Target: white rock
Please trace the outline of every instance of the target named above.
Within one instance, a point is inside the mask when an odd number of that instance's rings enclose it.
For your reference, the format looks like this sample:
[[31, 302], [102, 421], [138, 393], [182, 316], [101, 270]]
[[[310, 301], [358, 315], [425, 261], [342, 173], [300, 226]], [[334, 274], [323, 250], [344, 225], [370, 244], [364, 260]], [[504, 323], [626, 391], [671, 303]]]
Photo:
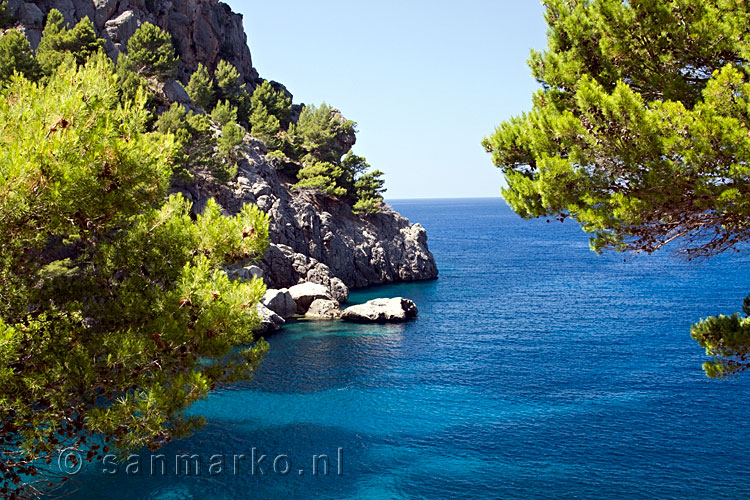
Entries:
[[310, 305], [305, 314], [305, 317], [323, 319], [337, 319], [341, 317], [342, 312], [338, 304], [335, 300], [323, 299], [315, 299]]
[[400, 297], [394, 298], [384, 298], [374, 299], [360, 305], [350, 306], [343, 311], [342, 318], [347, 321], [358, 322], [399, 322], [408, 320], [417, 316], [418, 312], [417, 308], [413, 301]]
[[289, 292], [296, 304], [297, 308], [297, 313], [302, 314], [306, 313], [311, 303], [317, 299], [323, 299], [334, 300], [330, 292], [326, 286], [307, 282], [290, 287]]

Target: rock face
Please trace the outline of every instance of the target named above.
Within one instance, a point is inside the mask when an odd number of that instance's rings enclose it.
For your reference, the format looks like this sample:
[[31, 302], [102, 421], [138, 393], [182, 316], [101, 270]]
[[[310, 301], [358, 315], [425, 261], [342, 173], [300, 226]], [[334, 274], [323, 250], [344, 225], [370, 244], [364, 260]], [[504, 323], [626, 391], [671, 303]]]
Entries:
[[261, 303], [256, 306], [256, 310], [261, 318], [261, 324], [260, 329], [255, 332], [261, 335], [269, 332], [279, 330], [285, 323], [284, 319]]
[[347, 321], [358, 322], [399, 322], [411, 319], [417, 316], [418, 312], [417, 308], [413, 301], [400, 297], [388, 299], [374, 299], [363, 304], [351, 306], [347, 308], [343, 311], [342, 318]]
[[344, 304], [348, 297], [348, 289], [386, 283], [432, 279], [437, 278], [438, 272], [434, 259], [427, 246], [427, 233], [420, 224], [410, 224], [408, 220], [387, 207], [381, 213], [364, 216], [355, 216], [347, 203], [309, 191], [293, 192], [290, 188], [295, 181], [281, 172], [273, 162], [266, 159], [264, 146], [256, 141], [250, 141], [246, 148], [247, 158], [239, 163], [239, 174], [236, 180], [227, 186], [210, 186], [196, 178], [195, 184], [183, 186], [180, 191], [200, 207], [208, 197], [215, 197], [229, 213], [237, 213], [244, 203], [254, 203], [271, 216], [270, 233], [271, 244], [259, 265], [263, 270], [265, 282], [272, 288], [288, 288], [303, 282], [317, 283], [328, 288], [332, 298]]
[[46, 14], [53, 8], [59, 10], [71, 27], [80, 19], [88, 16], [94, 24], [97, 35], [106, 40], [105, 51], [114, 58], [124, 51], [128, 39], [142, 23], [149, 22], [163, 28], [171, 34], [180, 60], [178, 71], [179, 79], [185, 83], [200, 62], [213, 71], [221, 58], [233, 64], [250, 87], [254, 88], [259, 76], [254, 68], [242, 23], [242, 15], [233, 12], [227, 4], [213, 0], [45, 0], [30, 2], [19, 0], [8, 0], [9, 11], [24, 24], [24, 31], [34, 50], [40, 41]]
[[276, 290], [274, 289], [268, 289], [265, 294], [261, 302], [266, 307], [280, 316], [285, 319], [292, 317], [296, 312], [297, 306], [292, 296], [287, 289]]

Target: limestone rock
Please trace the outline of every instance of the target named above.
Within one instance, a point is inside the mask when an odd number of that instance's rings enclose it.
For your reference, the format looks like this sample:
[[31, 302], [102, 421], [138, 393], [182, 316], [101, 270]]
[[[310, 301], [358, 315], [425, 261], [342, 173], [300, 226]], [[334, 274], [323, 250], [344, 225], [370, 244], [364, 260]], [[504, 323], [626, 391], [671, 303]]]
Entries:
[[292, 317], [296, 313], [297, 305], [288, 290], [284, 288], [279, 290], [275, 289], [268, 289], [265, 294], [261, 302], [266, 307], [285, 319]]
[[335, 300], [323, 299], [315, 299], [310, 305], [304, 316], [309, 318], [326, 319], [337, 319], [341, 317], [342, 312], [338, 304]]
[[401, 322], [416, 317], [418, 313], [417, 308], [413, 301], [400, 297], [394, 298], [386, 298], [374, 299], [360, 305], [351, 306], [343, 310], [342, 319], [353, 322]]
[[261, 320], [261, 327], [255, 332], [261, 335], [278, 330], [285, 324], [285, 320], [280, 316], [261, 303], [256, 305], [256, 310], [260, 316]]
[[330, 283], [329, 287], [331, 294], [335, 300], [342, 304], [348, 302], [349, 292], [349, 288], [345, 285], [341, 279], [334, 277], [330, 279]]
[[[242, 22], [242, 15], [233, 12], [227, 4], [214, 0], [40, 0], [31, 3], [20, 0], [8, 0], [9, 10], [19, 18], [26, 29], [41, 30], [44, 17], [53, 8], [58, 9], [71, 27], [85, 16], [92, 19], [97, 35], [105, 39], [107, 53], [114, 58], [126, 50], [127, 40], [141, 24], [148, 21], [171, 33], [180, 62], [178, 68], [178, 78], [185, 83], [200, 61], [212, 71], [221, 59], [225, 59], [236, 67], [244, 81], [252, 90], [259, 80], [257, 71], [253, 68], [251, 56]], [[38, 43], [37, 32], [29, 38], [34, 50]]]
[[297, 313], [302, 314], [306, 313], [312, 302], [318, 299], [324, 299], [331, 300], [333, 299], [329, 291], [325, 286], [318, 284], [306, 282], [290, 287], [289, 292], [296, 304], [296, 309]]

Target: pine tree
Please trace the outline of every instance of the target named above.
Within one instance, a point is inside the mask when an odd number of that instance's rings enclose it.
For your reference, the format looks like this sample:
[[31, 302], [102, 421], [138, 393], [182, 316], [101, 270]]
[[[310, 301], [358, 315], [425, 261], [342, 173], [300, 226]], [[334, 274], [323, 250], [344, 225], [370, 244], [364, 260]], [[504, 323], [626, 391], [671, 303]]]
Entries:
[[[201, 425], [201, 419], [184, 415], [184, 410], [218, 384], [250, 377], [267, 345], [253, 340], [252, 331], [259, 323], [254, 307], [265, 291], [261, 280], [230, 282], [223, 266], [261, 256], [268, 241], [268, 218], [255, 206], [246, 206], [235, 217], [226, 217], [212, 199], [198, 217], [191, 217], [189, 202], [179, 196], [166, 197], [176, 152], [173, 133], [145, 133], [149, 115], [142, 93], [138, 100], [122, 102], [113, 63], [103, 54], [92, 57], [84, 66], [63, 66], [39, 86], [24, 79], [12, 80], [0, 98], [0, 193], [0, 297], [0, 455], [0, 494], [10, 498], [38, 485], [33, 480], [52, 473], [44, 459], [56, 459], [63, 448], [80, 446], [94, 434], [123, 453], [147, 447], [152, 449]], [[109, 450], [91, 445], [88, 461]]]
[[206, 67], [200, 62], [196, 70], [192, 75], [186, 88], [188, 94], [195, 104], [206, 111], [210, 111], [215, 103], [214, 98], [213, 81]]
[[5, 29], [11, 27], [15, 24], [15, 19], [10, 13], [8, 8], [7, 1], [3, 0], [5, 1], [0, 2], [0, 29]]
[[[750, 249], [750, 106], [750, 7], [747, 2], [716, 0], [623, 1], [619, 0], [545, 0], [549, 47], [543, 52], [533, 52], [529, 64], [542, 89], [534, 95], [532, 111], [504, 122], [482, 143], [504, 173], [508, 186], [502, 195], [521, 217], [572, 217], [593, 234], [591, 245], [597, 252], [606, 249], [651, 253], [668, 245], [690, 258], [703, 258], [729, 250]], [[750, 367], [745, 357], [750, 350], [750, 320], [738, 317], [717, 316], [693, 327], [693, 336], [714, 359], [703, 366], [710, 376], [726, 376]]]
[[174, 76], [178, 58], [173, 47], [171, 35], [153, 24], [146, 22], [140, 26], [127, 42], [126, 62], [130, 69], [140, 75], [149, 78], [155, 78], [161, 81], [167, 80]]
[[227, 101], [219, 101], [211, 113], [211, 118], [222, 126], [226, 125], [228, 123], [237, 121], [237, 108], [233, 106]]
[[70, 31], [66, 26], [62, 15], [57, 9], [52, 9], [49, 13], [39, 46], [36, 53], [37, 60], [45, 75], [50, 75], [68, 58], [80, 65], [84, 64], [88, 58], [97, 53], [104, 45], [104, 41], [96, 37], [92, 21], [87, 17], [81, 19]]
[[6, 84], [16, 71], [31, 81], [36, 81], [41, 75], [41, 70], [38, 64], [34, 58], [28, 41], [24, 35], [17, 30], [10, 30], [5, 32], [0, 38], [0, 88]]
[[256, 112], [260, 107], [265, 108], [268, 114], [276, 117], [280, 125], [280, 128], [286, 130], [289, 126], [291, 107], [291, 102], [290, 98], [286, 96], [284, 92], [280, 90], [275, 90], [269, 81], [264, 81], [262, 84], [256, 87], [251, 96], [251, 114]]
[[240, 75], [236, 68], [225, 60], [221, 60], [218, 65], [214, 74], [214, 79], [216, 87], [216, 96], [219, 101], [223, 100], [227, 101], [238, 110], [238, 118], [241, 123], [247, 124], [249, 120], [250, 106], [250, 97], [247, 91], [245, 84], [241, 82]]

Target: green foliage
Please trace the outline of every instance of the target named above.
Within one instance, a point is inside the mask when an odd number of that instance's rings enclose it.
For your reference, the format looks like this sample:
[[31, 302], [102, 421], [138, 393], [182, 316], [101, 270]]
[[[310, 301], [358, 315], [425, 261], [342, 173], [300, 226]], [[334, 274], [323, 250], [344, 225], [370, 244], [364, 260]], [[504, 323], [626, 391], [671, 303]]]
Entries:
[[378, 213], [382, 212], [382, 199], [374, 198], [360, 198], [353, 206], [353, 212], [356, 214], [362, 215]]
[[730, 316], [719, 315], [705, 319], [691, 327], [691, 335], [705, 350], [707, 355], [712, 357], [711, 361], [704, 363], [703, 368], [709, 377], [716, 378], [734, 376], [750, 368], [747, 358], [750, 353], [750, 295], [744, 299], [743, 306], [744, 317], [737, 313]]
[[233, 121], [225, 124], [222, 128], [221, 135], [218, 142], [219, 151], [224, 154], [228, 154], [243, 142], [244, 134], [244, 129]]
[[128, 67], [137, 74], [149, 78], [154, 78], [163, 81], [173, 77], [178, 60], [172, 42], [171, 35], [153, 24], [146, 22], [140, 26], [127, 42], [127, 53], [125, 57]]
[[334, 196], [342, 196], [346, 194], [346, 189], [338, 185], [336, 181], [344, 175], [343, 169], [339, 166], [329, 162], [319, 162], [303, 167], [298, 174], [298, 182], [292, 187], [295, 189], [313, 189]]
[[291, 106], [291, 100], [281, 91], [275, 91], [269, 81], [265, 81], [255, 89], [251, 97], [250, 115], [251, 135], [260, 139], [271, 149], [277, 149], [282, 147], [281, 131], [288, 128]]
[[210, 110], [214, 102], [214, 96], [213, 81], [206, 67], [200, 62], [196, 71], [192, 74], [186, 89], [187, 93], [196, 105], [205, 110]]
[[155, 125], [156, 130], [162, 133], [169, 133], [175, 135], [179, 148], [176, 161], [176, 174], [178, 178], [190, 178], [190, 172], [197, 169], [206, 168], [216, 175], [219, 181], [225, 182], [236, 177], [237, 169], [235, 164], [241, 155], [238, 146], [242, 143], [244, 136], [244, 129], [232, 121], [225, 124], [218, 139], [214, 137], [209, 118], [205, 116], [188, 111], [178, 103], [173, 103], [169, 109], [160, 115]]
[[315, 161], [338, 163], [343, 155], [347, 154], [353, 144], [356, 131], [356, 123], [345, 119], [337, 110], [324, 103], [320, 106], [306, 106], [301, 113], [298, 122], [290, 126], [288, 134], [289, 141], [297, 157], [308, 157]]
[[238, 110], [238, 118], [241, 123], [248, 123], [250, 106], [250, 96], [247, 91], [245, 84], [241, 82], [239, 73], [235, 67], [226, 61], [221, 60], [218, 65], [214, 74], [214, 79], [216, 87], [216, 96], [218, 100], [223, 100], [227, 101]]
[[81, 19], [70, 31], [66, 26], [62, 15], [57, 9], [52, 9], [48, 14], [46, 24], [42, 34], [42, 38], [36, 52], [37, 60], [44, 74], [51, 75], [68, 58], [72, 57], [76, 64], [81, 65], [85, 63], [87, 59], [104, 47], [104, 41], [96, 37], [92, 21], [87, 17]]
[[[505, 175], [508, 186], [502, 193], [511, 207], [523, 217], [572, 217], [593, 235], [591, 243], [593, 250], [611, 249], [651, 253], [671, 243], [690, 258], [702, 258], [725, 251], [747, 249], [750, 241], [750, 131], [750, 84], [748, 77], [750, 50], [750, 7], [746, 2], [723, 0], [622, 1], [618, 0], [545, 0], [548, 29], [548, 50], [532, 53], [529, 63], [542, 89], [534, 95], [532, 111], [503, 122], [483, 144]], [[716, 316], [694, 327], [693, 333], [710, 353], [721, 360], [706, 367], [711, 376], [734, 372], [727, 353], [741, 353], [736, 341], [745, 335], [742, 320]], [[718, 347], [723, 342], [732, 347], [725, 351]]]
[[[339, 164], [328, 162], [317, 162], [306, 165], [297, 172], [298, 181], [292, 188], [297, 189], [313, 189], [332, 196], [342, 197], [353, 204], [353, 211], [357, 214], [366, 214], [377, 213], [381, 211], [383, 200], [382, 194], [385, 190], [384, 186], [383, 173], [378, 170], [366, 172], [371, 168], [365, 158], [350, 152]], [[287, 159], [283, 153], [277, 151], [267, 155], [272, 158]]]
[[0, 4], [0, 29], [5, 29], [11, 27], [15, 24], [15, 19], [10, 13], [8, 9], [7, 1], [2, 1]]
[[19, 73], [29, 80], [36, 81], [41, 75], [41, 70], [33, 55], [28, 41], [24, 35], [17, 30], [10, 30], [5, 32], [0, 38], [0, 89], [5, 85], [15, 72]]
[[[0, 380], [0, 451], [4, 457], [0, 475], [4, 497], [36, 485], [25, 479], [36, 474], [40, 459], [57, 458], [57, 451], [68, 446], [79, 447], [94, 433], [123, 453], [145, 447], [154, 448], [202, 423], [182, 412], [217, 384], [249, 378], [268, 345], [254, 341], [251, 333], [259, 320], [253, 309], [265, 290], [261, 281], [229, 281], [222, 267], [262, 255], [268, 240], [268, 218], [256, 206], [248, 206], [229, 219], [211, 199], [200, 216], [191, 219], [189, 202], [179, 196], [165, 197], [178, 148], [176, 117], [184, 119], [193, 134], [208, 129], [207, 118], [197, 119], [172, 109], [156, 128], [162, 132], [146, 132], [149, 114], [142, 91], [134, 102], [121, 97], [114, 65], [102, 54], [80, 67], [64, 65], [40, 86], [23, 79], [12, 80], [0, 99]], [[89, 460], [108, 449], [91, 446]]]
[[357, 202], [353, 205], [355, 213], [375, 213], [380, 212], [383, 201], [382, 194], [385, 190], [384, 186], [383, 171], [376, 170], [371, 172], [362, 174], [355, 182], [354, 188], [355, 188]]
[[256, 87], [251, 97], [251, 124], [252, 122], [252, 115], [260, 108], [265, 108], [267, 114], [273, 116], [278, 120], [281, 129], [287, 130], [290, 122], [291, 100], [282, 90], [275, 90], [269, 81], [264, 81], [262, 84]]
[[276, 149], [282, 146], [283, 143], [279, 135], [281, 131], [280, 123], [277, 117], [269, 113], [267, 109], [261, 105], [252, 110], [250, 117], [251, 129], [251, 135], [262, 140], [269, 149]]
[[220, 101], [213, 110], [210, 117], [220, 125], [223, 126], [231, 122], [237, 122], [237, 108], [233, 106], [227, 101]]
[[156, 97], [145, 79], [130, 69], [127, 63], [126, 58], [120, 57], [117, 62], [115, 71], [117, 78], [117, 87], [124, 102], [136, 100], [137, 96], [141, 93], [146, 97], [146, 102], [145, 106], [149, 109], [153, 109], [156, 104]]

